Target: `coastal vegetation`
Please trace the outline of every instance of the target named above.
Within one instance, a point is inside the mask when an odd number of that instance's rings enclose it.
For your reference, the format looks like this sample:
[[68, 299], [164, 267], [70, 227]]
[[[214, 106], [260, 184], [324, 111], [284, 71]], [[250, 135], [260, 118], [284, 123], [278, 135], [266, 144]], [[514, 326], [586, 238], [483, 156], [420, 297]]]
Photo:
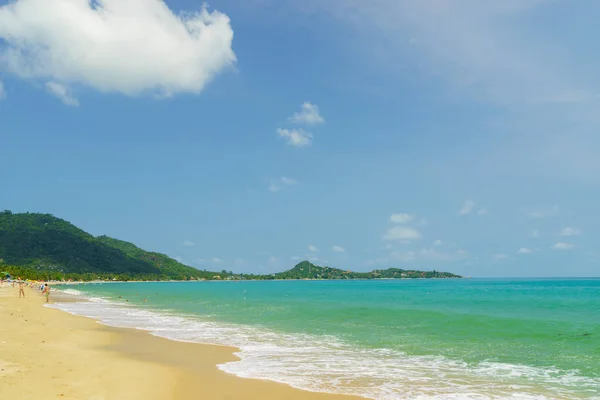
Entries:
[[44, 280], [66, 280], [81, 281], [104, 280], [124, 281], [137, 280], [255, 280], [300, 279], [395, 279], [418, 278], [457, 278], [461, 276], [445, 272], [409, 270], [393, 268], [368, 272], [356, 272], [323, 266], [317, 266], [305, 260], [293, 268], [284, 272], [263, 275], [249, 274], [235, 274], [231, 271], [224, 270], [220, 272], [201, 270], [183, 264], [163, 254], [143, 250], [131, 243], [105, 236], [94, 236], [66, 221], [49, 214], [29, 213], [14, 213], [4, 210], [0, 215], [0, 272], [27, 279]]

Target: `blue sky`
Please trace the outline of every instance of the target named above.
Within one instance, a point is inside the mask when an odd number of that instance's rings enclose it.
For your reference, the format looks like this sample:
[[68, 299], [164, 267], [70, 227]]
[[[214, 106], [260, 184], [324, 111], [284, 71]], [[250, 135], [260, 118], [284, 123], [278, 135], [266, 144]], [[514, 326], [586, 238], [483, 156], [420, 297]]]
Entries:
[[590, 1], [510, 0], [500, 2], [452, 1], [216, 0], [205, 11], [197, 1], [99, 0], [92, 6], [84, 1], [0, 0], [0, 209], [53, 213], [96, 235], [106, 234], [175, 257], [197, 268], [264, 273], [288, 269], [301, 259], [345, 269], [361, 270], [388, 267], [446, 270], [472, 276], [600, 276], [599, 232], [600, 120], [600, 60], [597, 54], [599, 3]]

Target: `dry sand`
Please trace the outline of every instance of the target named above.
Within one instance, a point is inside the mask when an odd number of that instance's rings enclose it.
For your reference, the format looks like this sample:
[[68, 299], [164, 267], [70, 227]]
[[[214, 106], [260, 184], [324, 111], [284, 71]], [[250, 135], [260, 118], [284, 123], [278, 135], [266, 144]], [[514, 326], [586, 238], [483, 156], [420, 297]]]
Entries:
[[211, 400], [358, 400], [358, 397], [323, 394], [301, 391], [285, 385], [267, 381], [238, 378], [218, 370], [217, 365], [235, 359], [233, 348], [176, 342], [156, 337], [142, 331], [111, 328], [101, 325], [90, 319], [74, 316], [58, 310], [42, 307], [44, 300], [38, 290], [25, 288], [26, 298], [18, 299], [18, 289], [10, 287], [5, 283], [0, 289], [0, 399], [26, 400], [31, 399], [118, 400], [198, 400], [202, 399]]

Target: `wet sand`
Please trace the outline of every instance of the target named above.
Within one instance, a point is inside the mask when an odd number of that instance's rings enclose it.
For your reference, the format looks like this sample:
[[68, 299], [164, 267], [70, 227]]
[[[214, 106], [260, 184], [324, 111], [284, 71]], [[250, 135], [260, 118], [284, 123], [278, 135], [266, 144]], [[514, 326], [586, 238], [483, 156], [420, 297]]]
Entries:
[[76, 316], [57, 310], [43, 307], [44, 299], [38, 290], [25, 288], [26, 298], [18, 299], [18, 288], [8, 287], [6, 283], [0, 287], [0, 399], [26, 400], [31, 399], [126, 400], [199, 400], [359, 400], [359, 397], [326, 394], [303, 391], [276, 382], [240, 378], [220, 371], [216, 365], [236, 359], [234, 348], [171, 341], [136, 330], [106, 327], [90, 319]]

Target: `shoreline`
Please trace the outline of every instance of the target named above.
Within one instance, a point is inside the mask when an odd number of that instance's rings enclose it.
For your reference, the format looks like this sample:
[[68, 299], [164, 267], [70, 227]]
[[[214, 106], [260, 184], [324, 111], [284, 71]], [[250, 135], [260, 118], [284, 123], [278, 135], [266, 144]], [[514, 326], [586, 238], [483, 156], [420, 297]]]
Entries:
[[189, 400], [203, 398], [209, 399], [320, 400], [358, 400], [362, 397], [304, 391], [275, 381], [243, 378], [222, 372], [216, 365], [237, 360], [233, 347], [182, 342], [154, 336], [148, 332], [135, 329], [108, 327], [91, 318], [80, 317], [61, 310], [43, 306], [44, 300], [37, 289], [25, 288], [26, 298], [18, 298], [18, 289], [5, 284], [0, 287], [0, 363], [0, 398], [36, 399], [40, 397], [80, 399], [100, 399]]

